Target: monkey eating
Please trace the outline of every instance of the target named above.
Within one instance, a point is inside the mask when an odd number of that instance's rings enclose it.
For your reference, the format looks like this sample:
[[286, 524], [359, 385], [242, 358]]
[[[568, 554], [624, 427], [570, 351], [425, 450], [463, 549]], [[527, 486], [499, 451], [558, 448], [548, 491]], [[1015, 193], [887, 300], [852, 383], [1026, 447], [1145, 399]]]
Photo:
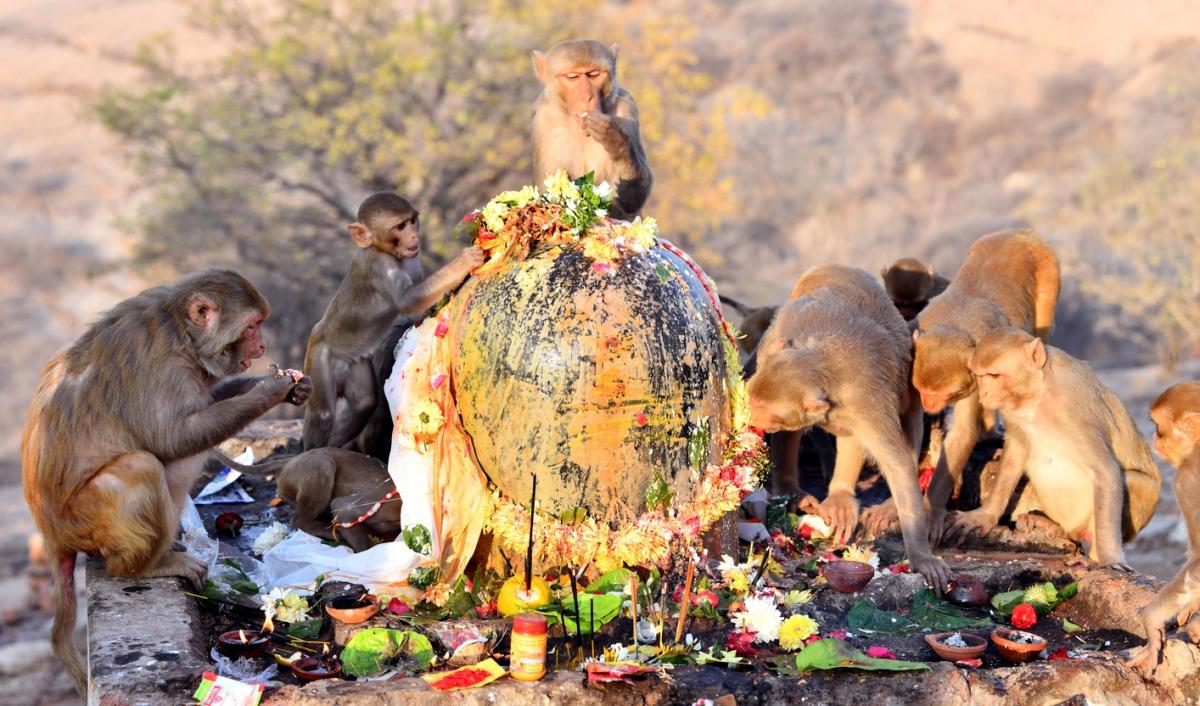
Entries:
[[1186, 563], [1149, 604], [1139, 610], [1148, 643], [1131, 653], [1129, 664], [1145, 674], [1153, 675], [1162, 659], [1166, 623], [1173, 618], [1194, 643], [1200, 643], [1200, 507], [1190, 502], [1200, 497], [1200, 380], [1175, 384], [1163, 392], [1151, 406], [1150, 416], [1155, 426], [1154, 446], [1159, 456], [1178, 469], [1174, 481], [1175, 493], [1188, 533], [1188, 549]]
[[917, 478], [916, 453], [921, 443], [921, 411], [908, 381], [911, 357], [908, 328], [882, 288], [866, 271], [839, 266], [810, 268], [797, 282], [787, 303], [780, 308], [758, 348], [758, 367], [747, 387], [752, 425], [769, 433], [820, 426], [836, 437], [836, 460], [826, 499], [820, 504], [819, 514], [829, 522], [839, 543], [847, 542], [857, 525], [859, 505], [854, 494], [863, 462], [874, 458], [895, 499], [905, 547], [913, 567], [940, 593], [950, 577], [947, 565], [932, 554], [928, 541], [927, 519]]
[[945, 291], [950, 281], [934, 272], [933, 268], [914, 258], [900, 258], [888, 267], [881, 269], [881, 278], [888, 295], [905, 320], [912, 321], [927, 305], [929, 300]]
[[617, 45], [607, 46], [592, 40], [573, 40], [558, 43], [545, 55], [537, 51], [531, 52], [535, 72], [544, 89], [536, 105], [532, 131], [535, 178], [540, 180], [562, 169], [572, 180], [593, 172], [597, 183], [605, 181], [615, 186], [616, 193], [608, 213], [618, 219], [630, 220], [638, 215], [648, 198], [653, 182], [653, 177], [641, 143], [637, 107], [631, 95], [618, 84], [616, 71]]
[[261, 328], [269, 313], [268, 302], [248, 281], [234, 272], [214, 270], [186, 276], [173, 285], [150, 289], [115, 306], [77, 340], [48, 361], [28, 413], [21, 448], [24, 494], [56, 566], [57, 605], [52, 630], [52, 644], [82, 696], [86, 693], [87, 673], [71, 638], [75, 621], [74, 569], [77, 551], [104, 558], [109, 575], [127, 577], [182, 576], [199, 587], [208, 569], [202, 560], [172, 548], [185, 499], [210, 449], [280, 403], [303, 404], [312, 391], [310, 379], [272, 373], [261, 377], [235, 377], [266, 353]]
[[996, 483], [977, 510], [953, 513], [947, 520], [947, 537], [960, 539], [973, 532], [985, 534], [997, 525], [1022, 475], [1029, 481], [1014, 510], [1014, 517], [1037, 509], [1073, 538], [1089, 542], [1089, 558], [1102, 564], [1129, 571], [1121, 542], [1131, 540], [1148, 522], [1158, 501], [1161, 479], [1147, 444], [1121, 401], [1098, 380], [1087, 365], [1025, 331], [1011, 328], [990, 332], [979, 340], [967, 365], [977, 380], [978, 398], [985, 409], [1000, 411], [1007, 431]]
[[917, 328], [912, 332], [914, 344], [912, 379], [926, 413], [937, 414], [952, 405], [952, 418], [928, 492], [931, 511], [930, 528], [935, 546], [941, 538], [947, 503], [962, 481], [962, 472], [979, 437], [984, 416], [976, 393], [975, 380], [966, 366], [977, 341], [990, 331], [1012, 326], [1035, 334], [1048, 342], [1061, 285], [1058, 258], [1045, 240], [1031, 230], [1000, 231], [980, 238], [968, 249], [965, 261], [944, 292], [930, 301], [917, 317]]
[[[359, 250], [350, 262], [346, 275], [325, 312], [310, 334], [304, 365], [312, 378], [314, 391], [305, 416], [302, 441], [304, 449], [345, 446], [357, 437], [377, 410], [382, 383], [372, 359], [381, 341], [401, 316], [422, 314], [458, 285], [485, 260], [481, 249], [469, 247], [440, 269], [426, 278], [418, 258], [421, 247], [419, 213], [408, 201], [389, 191], [370, 195], [359, 207], [356, 222], [348, 225], [349, 234]], [[347, 411], [338, 415], [338, 402], [345, 400]]]

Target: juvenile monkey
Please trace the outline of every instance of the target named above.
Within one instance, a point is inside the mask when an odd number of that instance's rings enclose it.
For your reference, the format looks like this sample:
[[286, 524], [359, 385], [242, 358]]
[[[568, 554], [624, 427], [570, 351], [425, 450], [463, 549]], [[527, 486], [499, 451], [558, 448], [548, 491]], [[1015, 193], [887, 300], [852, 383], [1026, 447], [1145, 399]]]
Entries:
[[949, 280], [934, 272], [933, 268], [914, 258], [900, 258], [888, 267], [881, 269], [881, 278], [889, 296], [906, 321], [913, 321], [932, 298], [942, 293], [949, 284]]
[[941, 538], [947, 503], [953, 490], [961, 485], [962, 471], [978, 439], [983, 418], [973, 377], [966, 366], [977, 341], [990, 331], [1011, 326], [1036, 334], [1045, 342], [1049, 338], [1060, 288], [1060, 274], [1057, 256], [1041, 237], [1029, 230], [1002, 231], [981, 237], [969, 248], [964, 263], [944, 292], [933, 299], [917, 317], [917, 328], [913, 331], [914, 351], [912, 379], [926, 413], [937, 414], [953, 404], [953, 416], [928, 494], [931, 513], [930, 526], [935, 547]]
[[1085, 364], [1023, 330], [1008, 328], [990, 332], [979, 340], [967, 365], [976, 378], [979, 400], [986, 410], [999, 410], [1006, 425], [1005, 445], [994, 487], [977, 510], [954, 513], [948, 518], [947, 537], [959, 539], [974, 531], [986, 533], [997, 524], [1023, 474], [1029, 482], [1014, 511], [1014, 517], [1038, 509], [1074, 538], [1088, 541], [1091, 560], [1128, 571], [1121, 542], [1131, 540], [1149, 520], [1158, 501], [1161, 479], [1148, 447], [1129, 414], [1115, 394], [1105, 388]]
[[70, 346], [49, 359], [29, 410], [21, 447], [24, 495], [55, 563], [57, 604], [52, 631], [52, 644], [82, 696], [86, 693], [87, 672], [71, 640], [75, 621], [74, 569], [77, 551], [103, 557], [109, 575], [131, 577], [182, 576], [199, 586], [208, 568], [198, 558], [172, 549], [184, 500], [201, 469], [208, 450], [284, 400], [301, 405], [311, 392], [311, 380], [284, 375], [233, 378], [266, 352], [260, 328], [270, 312], [267, 302], [249, 282], [234, 272], [213, 270], [186, 276], [173, 285], [148, 290], [115, 306]]
[[276, 494], [294, 508], [292, 522], [295, 527], [309, 534], [331, 541], [342, 539], [356, 552], [371, 548], [371, 536], [390, 541], [397, 536], [401, 528], [400, 516], [401, 502], [399, 498], [387, 499], [366, 519], [349, 527], [334, 526], [339, 523], [353, 523], [396, 488], [383, 462], [371, 456], [340, 448], [319, 448], [286, 459], [249, 466], [233, 462], [222, 455], [217, 455], [222, 462], [239, 471], [256, 475], [263, 475], [279, 472]]
[[917, 479], [916, 452], [921, 442], [921, 412], [908, 380], [911, 357], [908, 328], [880, 285], [866, 271], [838, 266], [823, 266], [810, 269], [797, 282], [787, 303], [781, 307], [758, 349], [758, 367], [747, 387], [752, 423], [763, 431], [800, 430], [819, 425], [836, 437], [837, 456], [829, 491], [818, 512], [832, 525], [837, 542], [846, 542], [856, 527], [859, 507], [855, 495], [856, 482], [865, 459], [875, 459], [896, 501], [905, 546], [913, 566], [939, 593], [949, 580], [949, 568], [929, 550], [927, 520]]
[[736, 341], [744, 356], [751, 356], [771, 322], [778, 308], [774, 306], [751, 307], [733, 298], [722, 294], [718, 297], [722, 304], [731, 308], [742, 318], [737, 328], [744, 335]]
[[1189, 542], [1187, 561], [1172, 580], [1168, 582], [1151, 602], [1139, 611], [1148, 641], [1130, 655], [1130, 665], [1148, 675], [1153, 674], [1160, 662], [1165, 639], [1165, 626], [1173, 617], [1181, 628], [1185, 627], [1192, 641], [1200, 644], [1200, 506], [1192, 504], [1200, 495], [1200, 380], [1176, 384], [1164, 391], [1152, 405], [1150, 415], [1155, 425], [1154, 447], [1159, 456], [1178, 469], [1174, 484], [1177, 499], [1187, 527]]
[[[337, 292], [309, 336], [304, 368], [312, 375], [314, 390], [304, 421], [303, 444], [305, 450], [329, 446], [341, 447], [354, 440], [374, 413], [382, 384], [372, 363], [372, 355], [400, 316], [422, 314], [463, 281], [470, 271], [484, 262], [482, 250], [471, 246], [426, 279], [419, 261], [421, 238], [418, 211], [406, 200], [390, 191], [370, 195], [359, 207], [356, 221], [347, 228], [358, 249]], [[347, 413], [337, 415], [338, 400], [346, 401]]]
[[573, 179], [593, 172], [597, 183], [605, 180], [616, 187], [616, 195], [609, 209], [610, 216], [629, 221], [640, 212], [650, 193], [653, 177], [641, 143], [637, 108], [631, 95], [616, 82], [617, 45], [606, 46], [594, 40], [573, 40], [558, 43], [545, 55], [537, 51], [531, 52], [535, 72], [544, 89], [536, 105], [533, 121], [534, 169], [538, 181], [562, 168]]

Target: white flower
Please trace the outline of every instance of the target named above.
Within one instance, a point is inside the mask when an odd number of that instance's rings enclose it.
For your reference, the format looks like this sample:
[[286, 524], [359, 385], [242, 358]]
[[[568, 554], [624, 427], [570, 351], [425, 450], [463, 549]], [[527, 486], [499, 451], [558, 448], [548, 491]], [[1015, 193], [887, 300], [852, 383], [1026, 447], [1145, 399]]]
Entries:
[[252, 547], [253, 553], [260, 556], [264, 554], [279, 543], [290, 534], [291, 530], [285, 525], [279, 522], [274, 522], [264, 530], [255, 540]]
[[832, 530], [821, 516], [807, 514], [802, 516], [797, 524], [797, 529], [807, 526], [811, 528], [812, 532], [811, 537], [814, 539], [827, 539], [832, 537]]
[[603, 181], [594, 187], [595, 193], [602, 199], [606, 199], [613, 195], [614, 190], [611, 184], [607, 181]]
[[720, 562], [717, 567], [718, 572], [722, 573], [735, 570], [741, 570], [743, 567], [739, 564], [732, 557], [727, 554], [723, 554]]
[[745, 609], [732, 614], [735, 624], [739, 629], [748, 630], [756, 633], [755, 642], [762, 643], [772, 642], [778, 639], [783, 618], [776, 606], [773, 596], [753, 596], [745, 599]]
[[486, 228], [493, 233], [498, 233], [503, 230], [506, 216], [510, 209], [507, 204], [497, 200], [493, 200], [486, 204], [482, 211], [482, 215]]
[[274, 589], [268, 594], [261, 596], [264, 606], [263, 610], [268, 619], [274, 619], [277, 615], [280, 621], [291, 623], [303, 621], [307, 619], [308, 604], [305, 598], [295, 593], [290, 589], [280, 587]]
[[638, 637], [640, 642], [652, 642], [658, 639], [659, 631], [658, 626], [654, 623], [645, 619], [639, 619], [637, 626]]

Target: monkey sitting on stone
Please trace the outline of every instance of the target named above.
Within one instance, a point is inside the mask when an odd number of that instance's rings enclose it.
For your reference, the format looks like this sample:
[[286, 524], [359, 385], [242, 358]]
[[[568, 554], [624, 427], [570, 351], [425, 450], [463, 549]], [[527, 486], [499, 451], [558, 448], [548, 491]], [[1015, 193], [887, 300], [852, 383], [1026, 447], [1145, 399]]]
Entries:
[[[360, 249], [355, 255], [342, 282], [324, 314], [310, 334], [304, 366], [312, 378], [313, 392], [304, 420], [303, 449], [346, 446], [358, 436], [377, 409], [383, 380], [379, 378], [372, 358], [382, 340], [401, 316], [422, 314], [465, 279], [472, 270], [484, 262], [483, 252], [477, 247], [466, 247], [458, 256], [426, 279], [419, 261], [421, 238], [418, 212], [406, 199], [387, 191], [369, 196], [359, 207], [356, 222], [347, 226], [351, 237]], [[348, 412], [338, 415], [338, 402], [344, 399]]]
[[1139, 610], [1148, 643], [1131, 653], [1130, 664], [1143, 673], [1152, 675], [1160, 665], [1165, 639], [1165, 626], [1173, 618], [1195, 643], [1200, 643], [1200, 504], [1193, 505], [1192, 501], [1200, 498], [1200, 380], [1174, 385], [1162, 393], [1151, 407], [1150, 415], [1155, 425], [1154, 447], [1160, 456], [1178, 469], [1174, 483], [1176, 497], [1187, 528], [1189, 544], [1186, 563], [1149, 604]]
[[276, 495], [293, 507], [293, 526], [309, 534], [331, 541], [343, 540], [356, 552], [370, 548], [376, 540], [389, 541], [395, 539], [401, 529], [401, 500], [395, 493], [395, 486], [384, 463], [374, 457], [344, 449], [328, 447], [307, 451], [296, 456], [249, 466], [236, 463], [220, 454], [214, 454], [221, 462], [240, 472], [261, 476], [278, 472]]

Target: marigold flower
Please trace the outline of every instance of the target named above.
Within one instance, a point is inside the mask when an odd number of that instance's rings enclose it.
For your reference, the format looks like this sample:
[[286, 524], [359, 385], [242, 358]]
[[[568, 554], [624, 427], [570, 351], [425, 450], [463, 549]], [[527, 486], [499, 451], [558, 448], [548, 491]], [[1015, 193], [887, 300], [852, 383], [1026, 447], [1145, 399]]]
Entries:
[[441, 429], [445, 420], [441, 409], [434, 401], [427, 399], [417, 400], [413, 406], [411, 417], [413, 431], [418, 434], [427, 435], [435, 433]]
[[793, 615], [783, 621], [779, 631], [779, 639], [780, 647], [785, 650], [794, 650], [802, 647], [807, 639], [817, 633], [819, 629], [818, 623], [810, 617], [805, 615]]

